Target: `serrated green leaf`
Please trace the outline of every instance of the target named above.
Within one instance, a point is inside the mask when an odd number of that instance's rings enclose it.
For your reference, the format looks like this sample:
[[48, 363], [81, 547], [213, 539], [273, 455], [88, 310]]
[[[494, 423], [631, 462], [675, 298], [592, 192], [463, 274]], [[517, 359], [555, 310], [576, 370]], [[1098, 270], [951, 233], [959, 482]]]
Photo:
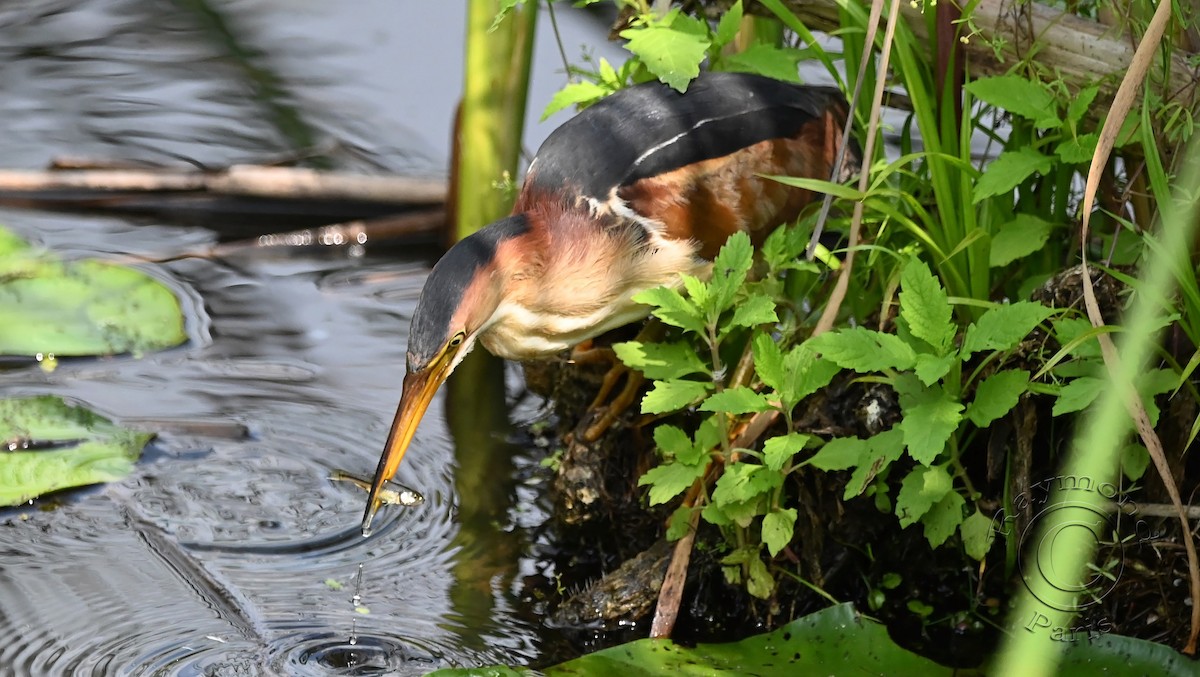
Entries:
[[1094, 377], [1080, 377], [1069, 382], [1062, 387], [1052, 409], [1052, 416], [1058, 416], [1086, 409], [1095, 400], [1108, 384], [1107, 379]]
[[775, 303], [771, 298], [761, 294], [754, 294], [738, 304], [729, 323], [729, 327], [750, 327], [770, 323], [774, 324], [778, 322]]
[[710, 502], [702, 512], [702, 518], [708, 523], [720, 526], [736, 525], [742, 528], [749, 528], [763, 511], [760, 507], [763, 503], [764, 496], [760, 495], [746, 501], [734, 501], [719, 505]]
[[900, 396], [900, 402], [903, 418], [897, 427], [903, 432], [905, 444], [911, 457], [923, 465], [930, 465], [944, 449], [947, 442], [962, 420], [963, 405], [939, 384], [926, 387], [920, 386], [914, 376], [902, 376], [894, 384]]
[[855, 327], [825, 333], [808, 340], [804, 345], [818, 352], [827, 360], [841, 367], [860, 372], [880, 371], [885, 369], [910, 370], [915, 366], [916, 352], [898, 336], [870, 330], [860, 327]]
[[735, 463], [727, 467], [717, 482], [712, 494], [712, 502], [719, 506], [725, 506], [754, 499], [782, 484], [782, 477], [779, 473], [770, 471], [764, 466], [747, 463]]
[[951, 354], [940, 356], [925, 353], [917, 354], [914, 372], [924, 385], [931, 385], [946, 375], [958, 359], [956, 355]]
[[962, 513], [965, 506], [965, 501], [961, 495], [953, 491], [946, 494], [922, 516], [921, 521], [924, 526], [924, 533], [931, 548], [936, 548], [942, 545], [960, 526], [964, 519]]
[[[1094, 328], [1087, 319], [1078, 317], [1059, 317], [1050, 321], [1055, 336], [1059, 343], [1064, 347], [1073, 342], [1078, 338], [1086, 333], [1092, 332]], [[1101, 358], [1101, 352], [1098, 340], [1094, 338], [1084, 341], [1073, 347], [1070, 354], [1078, 358]]]
[[638, 482], [639, 486], [650, 485], [649, 500], [651, 505], [656, 505], [667, 502], [692, 486], [694, 482], [704, 474], [706, 468], [704, 464], [689, 465], [676, 462], [670, 462], [652, 468], [642, 475]]
[[683, 297], [678, 291], [665, 287], [657, 287], [636, 294], [633, 298], [635, 302], [653, 307], [652, 314], [667, 324], [703, 335], [706, 329], [704, 319], [699, 307], [694, 303]]
[[809, 459], [804, 463], [826, 471], [844, 470], [861, 465], [876, 454], [870, 441], [852, 437], [833, 438], [827, 442]]
[[905, 320], [912, 335], [925, 341], [940, 355], [945, 355], [953, 342], [957, 327], [952, 321], [952, 310], [945, 292], [937, 279], [930, 271], [926, 264], [918, 259], [912, 257], [904, 267], [901, 275], [900, 314]]
[[642, 401], [642, 413], [665, 413], [679, 410], [690, 405], [705, 396], [708, 392], [707, 384], [694, 381], [676, 380], [654, 382], [654, 386], [645, 396]]
[[1152, 369], [1137, 375], [1135, 382], [1135, 387], [1141, 398], [1149, 420], [1152, 426], [1156, 426], [1158, 422], [1160, 411], [1154, 396], [1175, 390], [1178, 385], [1178, 375], [1174, 370], [1160, 369]]
[[1041, 322], [1055, 313], [1054, 309], [1042, 305], [1038, 303], [1024, 301], [994, 307], [985, 312], [978, 321], [969, 326], [964, 337], [961, 353], [962, 359], [966, 360], [972, 353], [984, 350], [1008, 350], [1016, 346], [1022, 340]]
[[681, 30], [686, 24], [673, 25], [654, 24], [620, 31], [620, 36], [628, 40], [626, 48], [640, 59], [649, 71], [663, 82], [681, 93], [685, 92], [690, 81], [699, 76], [699, 67], [706, 55], [710, 43], [706, 37], [687, 30]]
[[654, 431], [653, 437], [656, 446], [662, 455], [666, 457], [688, 455], [692, 450], [692, 441], [683, 430], [675, 426], [669, 425], [660, 425]]
[[721, 17], [715, 34], [714, 47], [718, 48], [723, 47], [731, 43], [736, 37], [740, 29], [743, 16], [743, 8], [741, 0], [737, 0]]
[[692, 512], [695, 508], [687, 506], [681, 506], [674, 510], [669, 520], [665, 536], [667, 540], [673, 542], [678, 540], [687, 534], [691, 530], [690, 521]]
[[681, 274], [681, 278], [688, 297], [700, 311], [702, 317], [709, 315], [715, 315], [711, 308], [714, 304], [710, 303], [712, 289], [709, 284], [692, 275], [686, 274]]
[[967, 84], [965, 88], [982, 101], [1033, 121], [1041, 129], [1055, 128], [1061, 125], [1057, 112], [1054, 96], [1047, 87], [1040, 82], [1034, 81], [1015, 75], [1005, 75], [978, 79]]
[[1058, 144], [1055, 149], [1056, 155], [1065, 162], [1071, 164], [1082, 164], [1090, 161], [1098, 144], [1100, 134], [1094, 132], [1067, 139]]
[[857, 465], [854, 470], [844, 492], [843, 500], [848, 500], [863, 493], [876, 477], [901, 456], [904, 450], [903, 432], [898, 428], [894, 428], [878, 434], [867, 440], [869, 447], [869, 455], [864, 462]]
[[703, 306], [713, 319], [731, 306], [745, 280], [753, 261], [753, 248], [748, 235], [742, 231], [738, 231], [729, 237], [714, 260], [710, 282], [710, 298]]
[[1007, 414], [1017, 403], [1028, 386], [1030, 374], [1024, 370], [1004, 370], [996, 373], [981, 382], [976, 390], [974, 399], [966, 409], [966, 416], [978, 427], [985, 427], [995, 420]]
[[784, 375], [783, 355], [778, 345], [768, 333], [759, 333], [754, 338], [752, 348], [755, 368], [759, 377], [764, 384], [776, 391], [781, 391], [784, 386]]
[[964, 520], [960, 528], [961, 537], [963, 541], [964, 548], [968, 556], [981, 561], [990, 549], [995, 537], [995, 532], [993, 520], [982, 514], [978, 509]]
[[832, 362], [822, 358], [806, 343], [792, 348], [784, 357], [783, 362], [784, 379], [780, 393], [785, 407], [789, 409], [805, 397], [826, 386], [841, 369]]
[[582, 81], [568, 84], [554, 94], [542, 113], [540, 120], [544, 121], [554, 114], [570, 106], [576, 105], [586, 107], [598, 101], [610, 93], [610, 89], [589, 81]]
[[941, 466], [927, 467], [916, 467], [903, 479], [896, 501], [896, 514], [902, 528], [918, 522], [931, 508], [953, 490], [953, 481], [946, 469]]
[[772, 557], [776, 556], [782, 549], [790, 543], [794, 534], [794, 528], [797, 515], [797, 510], [789, 509], [774, 510], [763, 517], [762, 526], [762, 540]]
[[775, 583], [766, 566], [757, 556], [749, 562], [749, 576], [747, 582], [747, 590], [751, 595], [761, 599], [769, 599], [774, 591]]
[[625, 365], [642, 372], [647, 378], [657, 380], [670, 380], [696, 373], [708, 373], [708, 368], [700, 359], [692, 346], [684, 342], [666, 343], [645, 343], [632, 341], [614, 344], [613, 349], [617, 356]]
[[975, 184], [973, 193], [973, 204], [977, 204], [987, 198], [1007, 193], [1034, 173], [1047, 173], [1052, 165], [1052, 159], [1029, 147], [1022, 147], [1016, 150], [1006, 151], [985, 167], [983, 174]]
[[763, 446], [763, 461], [768, 469], [778, 472], [802, 449], [810, 438], [806, 435], [794, 432], [766, 439]]
[[745, 386], [729, 388], [709, 396], [698, 409], [702, 411], [722, 412], [732, 414], [742, 414], [763, 411], [772, 408], [766, 397]]
[[1073, 123], [1078, 123], [1084, 117], [1098, 93], [1099, 89], [1098, 85], [1093, 84], [1083, 88], [1072, 98], [1068, 106], [1067, 119]]
[[783, 81], [797, 83], [801, 82], [798, 67], [799, 62], [808, 55], [808, 51], [787, 47], [776, 46], [772, 44], [755, 42], [741, 52], [722, 57], [720, 62], [721, 70], [731, 72], [743, 72], [759, 74]]
[[1013, 220], [1001, 226], [997, 233], [992, 236], [989, 254], [989, 267], [1000, 267], [1041, 250], [1044, 246], [1053, 228], [1053, 224], [1030, 214], [1018, 214]]

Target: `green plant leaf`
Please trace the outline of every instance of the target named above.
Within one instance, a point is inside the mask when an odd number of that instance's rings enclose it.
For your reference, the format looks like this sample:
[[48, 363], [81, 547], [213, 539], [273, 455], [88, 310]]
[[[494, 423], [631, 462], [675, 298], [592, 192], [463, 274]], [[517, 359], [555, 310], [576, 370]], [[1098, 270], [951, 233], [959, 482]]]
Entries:
[[181, 306], [175, 295], [164, 285], [140, 270], [93, 260], [62, 262], [47, 254], [13, 245], [0, 260], [0, 354], [31, 357], [40, 353], [58, 356], [86, 356], [144, 352], [164, 349], [179, 345], [187, 340]]
[[992, 236], [989, 257], [989, 266], [998, 267], [1007, 265], [1013, 261], [1025, 257], [1042, 249], [1048, 239], [1053, 227], [1051, 223], [1029, 214], [1018, 214], [1013, 220], [1001, 226], [996, 234]]
[[812, 457], [805, 461], [805, 465], [811, 465], [825, 471], [843, 470], [861, 465], [867, 461], [875, 452], [870, 441], [854, 437], [842, 437], [829, 440]]
[[610, 89], [594, 82], [586, 81], [570, 83], [554, 94], [542, 113], [540, 120], [544, 121], [555, 113], [574, 105], [585, 107], [593, 104], [611, 93]]
[[897, 336], [870, 330], [860, 327], [826, 332], [810, 339], [804, 345], [818, 352], [827, 360], [841, 367], [860, 372], [880, 371], [886, 369], [909, 370], [915, 366], [916, 354], [910, 346]]
[[729, 237], [714, 260], [711, 279], [709, 283], [711, 288], [711, 298], [703, 305], [710, 316], [714, 318], [731, 306], [743, 284], [753, 261], [753, 247], [748, 235], [742, 231], [738, 231]]
[[1055, 147], [1055, 154], [1064, 162], [1070, 164], [1082, 164], [1090, 161], [1095, 152], [1099, 139], [1099, 133], [1093, 132], [1064, 140]]
[[948, 494], [953, 492], [953, 479], [943, 466], [934, 466], [929, 468], [919, 467], [912, 470], [902, 482], [897, 498], [895, 511], [902, 528], [917, 523], [936, 504]]
[[774, 590], [775, 586], [775, 580], [770, 574], [765, 564], [760, 558], [756, 556], [749, 561], [749, 577], [747, 581], [747, 590], [751, 595], [761, 599], [769, 599]]
[[964, 520], [960, 528], [961, 536], [966, 554], [976, 560], [983, 560], [995, 539], [996, 532], [992, 520], [978, 510]]
[[794, 432], [766, 439], [763, 446], [763, 457], [765, 466], [773, 471], [779, 472], [798, 452], [802, 450], [810, 438], [810, 436]]
[[635, 341], [613, 344], [613, 349], [617, 356], [625, 365], [642, 372], [647, 378], [657, 380], [670, 380], [696, 373], [708, 373], [708, 368], [699, 358], [694, 348], [685, 342], [663, 343], [643, 343]]
[[914, 372], [924, 385], [931, 385], [946, 375], [958, 359], [956, 355], [951, 354], [940, 356], [925, 353], [917, 354]]
[[781, 397], [785, 408], [791, 408], [803, 398], [826, 386], [840, 370], [837, 365], [818, 356], [814, 350], [807, 343], [792, 348], [784, 357], [783, 362], [784, 379], [782, 384]]
[[949, 491], [922, 516], [921, 521], [924, 526], [924, 533], [931, 548], [936, 548], [942, 545], [959, 527], [963, 522], [962, 512], [966, 502], [961, 495], [954, 491]]
[[772, 408], [766, 397], [745, 386], [729, 388], [709, 396], [698, 409], [702, 411], [723, 412], [731, 414], [742, 414], [763, 411]]
[[[1060, 317], [1050, 320], [1054, 334], [1059, 343], [1064, 347], [1073, 342], [1082, 335], [1093, 331], [1094, 329], [1089, 320], [1079, 317]], [[1082, 342], [1072, 348], [1070, 355], [1079, 358], [1101, 358], [1101, 352], [1098, 340], [1094, 338]]]
[[1036, 126], [1042, 129], [1056, 128], [1061, 125], [1058, 115], [1054, 97], [1048, 88], [1039, 81], [1034, 81], [1015, 75], [1004, 75], [978, 79], [965, 85], [966, 89], [982, 101], [1034, 121]]
[[[63, 489], [119, 480], [128, 474], [153, 435], [123, 428], [80, 406], [74, 406], [55, 396], [38, 396], [0, 400], [0, 437], [18, 449], [0, 453], [0, 505], [17, 505], [47, 493]], [[45, 444], [52, 448], [36, 449]]]
[[708, 394], [708, 385], [700, 382], [682, 380], [656, 381], [654, 386], [645, 396], [642, 401], [642, 411], [649, 414], [673, 412], [688, 406]]
[[1149, 451], [1140, 443], [1131, 443], [1122, 448], [1120, 459], [1120, 464], [1122, 472], [1127, 479], [1133, 482], [1140, 480], [1144, 474], [1150, 462]]
[[706, 56], [710, 43], [707, 37], [707, 27], [700, 22], [679, 13], [676, 8], [662, 22], [621, 31], [620, 36], [628, 40], [627, 49], [639, 58], [650, 72], [663, 82], [681, 93], [685, 92], [690, 81], [699, 75], [699, 66]]
[[706, 334], [706, 327], [704, 319], [699, 307], [691, 301], [683, 297], [678, 291], [665, 287], [657, 287], [636, 294], [632, 299], [636, 302], [654, 307], [653, 315], [670, 325], [677, 327], [702, 335]]
[[679, 457], [691, 454], [693, 447], [692, 441], [683, 430], [675, 426], [663, 424], [655, 428], [653, 436], [656, 446], [664, 457]]
[[787, 47], [781, 47], [766, 43], [756, 42], [741, 52], [722, 57], [720, 62], [721, 70], [732, 72], [743, 72], [760, 74], [779, 80], [796, 83], [801, 83], [798, 67], [799, 62], [808, 55], [808, 51]]
[[912, 335], [925, 341], [940, 355], [945, 355], [952, 344], [957, 328], [952, 319], [952, 310], [946, 294], [937, 279], [923, 261], [911, 257], [904, 267], [901, 275], [900, 314], [905, 320]]
[[771, 471], [764, 466], [741, 462], [728, 466], [717, 482], [711, 497], [714, 504], [721, 506], [752, 500], [782, 484], [782, 477], [779, 473]]
[[1108, 384], [1108, 379], [1086, 376], [1074, 379], [1062, 387], [1052, 409], [1052, 416], [1058, 416], [1086, 409], [1100, 394]]
[[855, 468], [844, 492], [843, 500], [848, 500], [863, 493], [876, 477], [901, 456], [905, 448], [904, 443], [903, 432], [898, 428], [894, 428], [878, 434], [867, 440], [869, 444], [869, 457]]
[[791, 541], [794, 534], [794, 528], [797, 515], [797, 510], [785, 509], [774, 510], [763, 517], [762, 528], [762, 540], [772, 557], [776, 556]]
[[785, 371], [784, 373], [783, 355], [778, 345], [768, 333], [759, 333], [753, 338], [752, 351], [756, 372], [764, 384], [776, 391], [782, 391], [784, 387]]
[[1034, 173], [1047, 173], [1052, 165], [1052, 159], [1029, 147], [1022, 147], [1016, 150], [1006, 151], [985, 167], [983, 174], [974, 186], [973, 204], [977, 204], [987, 198], [1007, 193]]
[[778, 323], [778, 318], [774, 301], [770, 298], [762, 294], [752, 294], [736, 306], [732, 319], [729, 323], [729, 328], [736, 327], [750, 327], [770, 323]]
[[899, 394], [903, 418], [897, 427], [903, 432], [905, 444], [911, 457], [923, 465], [930, 465], [943, 450], [962, 419], [963, 405], [939, 384], [926, 387], [921, 385], [913, 375], [903, 375], [895, 381], [894, 386]]
[[1018, 403], [1020, 396], [1027, 390], [1030, 374], [1026, 370], [1004, 370], [996, 373], [981, 382], [976, 390], [974, 399], [966, 409], [966, 416], [978, 427], [986, 427], [993, 421], [1007, 414]]
[[721, 17], [715, 34], [713, 46], [717, 48], [723, 47], [731, 43], [736, 38], [741, 26], [743, 15], [743, 8], [741, 0], [737, 0]]
[[1070, 102], [1068, 106], [1067, 119], [1074, 124], [1080, 122], [1086, 114], [1097, 95], [1099, 90], [1098, 85], [1093, 84], [1082, 88]]
[[994, 350], [1003, 351], [1013, 348], [1044, 320], [1055, 313], [1053, 309], [1034, 302], [1021, 301], [1016, 303], [1001, 305], [991, 308], [967, 329], [961, 350], [961, 356], [965, 360], [975, 352], [983, 350]]
[[688, 506], [680, 506], [673, 511], [669, 520], [665, 536], [666, 540], [673, 542], [678, 540], [687, 534], [690, 530], [690, 521], [693, 508]]
[[670, 462], [652, 468], [642, 475], [638, 482], [639, 486], [650, 485], [649, 500], [651, 505], [656, 505], [667, 502], [692, 486], [695, 481], [704, 474], [706, 467], [703, 463], [692, 465], [676, 462]]

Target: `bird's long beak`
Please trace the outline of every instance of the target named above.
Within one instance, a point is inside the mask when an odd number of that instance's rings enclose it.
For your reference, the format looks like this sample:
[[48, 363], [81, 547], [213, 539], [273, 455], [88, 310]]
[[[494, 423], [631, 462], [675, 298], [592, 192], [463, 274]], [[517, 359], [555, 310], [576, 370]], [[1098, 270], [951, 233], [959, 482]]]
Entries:
[[435, 394], [450, 373], [452, 361], [449, 356], [444, 356], [424, 371], [406, 374], [403, 383], [401, 399], [368, 494], [368, 499], [361, 527], [364, 536], [369, 535], [373, 518], [382, 504], [381, 492], [387, 482], [393, 478], [423, 416]]

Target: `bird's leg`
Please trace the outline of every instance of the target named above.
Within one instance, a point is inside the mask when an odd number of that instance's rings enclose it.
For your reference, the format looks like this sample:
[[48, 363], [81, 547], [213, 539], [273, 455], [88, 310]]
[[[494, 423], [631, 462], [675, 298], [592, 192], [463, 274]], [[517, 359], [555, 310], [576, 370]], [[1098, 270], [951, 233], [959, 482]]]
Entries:
[[[631, 369], [619, 361], [611, 349], [606, 349], [613, 365], [604, 377], [600, 388], [588, 411], [603, 410], [581, 434], [581, 439], [588, 443], [595, 442], [609, 429], [619, 416], [627, 410], [635, 401], [645, 378], [641, 372]], [[665, 325], [656, 319], [651, 319], [644, 326], [634, 340], [641, 342], [651, 342], [661, 339], [665, 331]], [[610, 395], [623, 375], [627, 375], [625, 384], [621, 391], [609, 401]], [[592, 348], [589, 352], [600, 349]]]

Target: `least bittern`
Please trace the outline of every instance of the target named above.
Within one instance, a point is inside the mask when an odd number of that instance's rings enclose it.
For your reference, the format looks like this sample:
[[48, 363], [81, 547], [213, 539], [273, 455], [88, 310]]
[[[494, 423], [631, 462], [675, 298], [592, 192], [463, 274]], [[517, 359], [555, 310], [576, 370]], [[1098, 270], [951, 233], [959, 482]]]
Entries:
[[711, 261], [730, 234], [743, 229], [758, 245], [775, 226], [795, 220], [814, 194], [771, 180], [765, 174], [829, 179], [848, 105], [836, 89], [795, 85], [749, 74], [705, 73], [682, 94], [660, 83], [645, 83], [613, 93], [556, 129], [541, 146], [528, 170], [511, 216], [486, 226], [453, 246], [433, 268], [423, 288], [412, 320], [400, 403], [372, 483], [361, 527], [368, 534], [385, 483], [393, 477], [435, 392], [477, 342], [502, 359], [525, 360], [553, 355], [607, 331], [648, 316], [648, 308], [631, 300], [635, 293], [661, 285], [680, 286], [680, 273], [706, 276]]

